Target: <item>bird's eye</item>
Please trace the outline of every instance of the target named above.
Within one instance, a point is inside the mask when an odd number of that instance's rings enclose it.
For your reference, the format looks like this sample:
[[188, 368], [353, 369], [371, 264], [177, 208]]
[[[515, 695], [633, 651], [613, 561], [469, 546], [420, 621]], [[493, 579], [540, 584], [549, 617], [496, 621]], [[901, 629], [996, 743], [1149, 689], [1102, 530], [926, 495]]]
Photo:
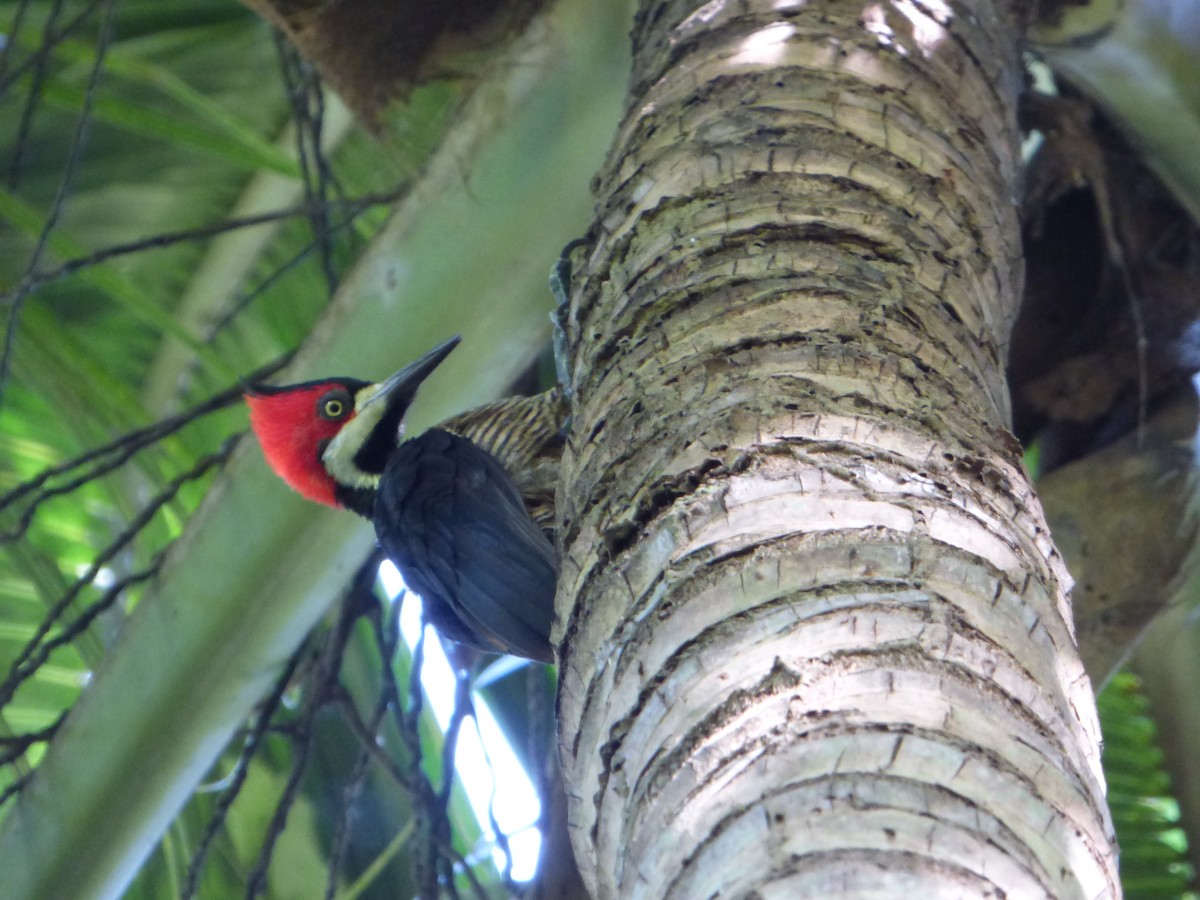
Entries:
[[344, 418], [352, 408], [351, 398], [345, 390], [337, 389], [324, 394], [317, 403], [318, 414], [323, 418], [330, 420], [338, 420]]

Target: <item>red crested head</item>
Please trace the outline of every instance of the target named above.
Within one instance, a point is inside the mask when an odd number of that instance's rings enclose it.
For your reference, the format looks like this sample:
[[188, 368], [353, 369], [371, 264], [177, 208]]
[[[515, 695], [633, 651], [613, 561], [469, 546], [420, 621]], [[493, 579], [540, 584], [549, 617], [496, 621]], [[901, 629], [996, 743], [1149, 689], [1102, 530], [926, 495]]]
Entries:
[[366, 383], [354, 379], [340, 378], [276, 388], [256, 388], [245, 395], [249, 409], [251, 426], [259, 441], [268, 464], [289, 486], [310, 500], [333, 506], [339, 506], [336, 495], [336, 483], [323, 462], [322, 455], [329, 443], [355, 415], [355, 395]]
[[454, 336], [384, 381], [374, 384], [351, 378], [332, 378], [281, 387], [254, 387], [246, 393], [251, 423], [269, 465], [291, 487], [310, 500], [333, 506], [349, 505], [351, 509], [369, 517], [374, 491], [403, 434], [404, 418], [419, 386], [460, 341]]

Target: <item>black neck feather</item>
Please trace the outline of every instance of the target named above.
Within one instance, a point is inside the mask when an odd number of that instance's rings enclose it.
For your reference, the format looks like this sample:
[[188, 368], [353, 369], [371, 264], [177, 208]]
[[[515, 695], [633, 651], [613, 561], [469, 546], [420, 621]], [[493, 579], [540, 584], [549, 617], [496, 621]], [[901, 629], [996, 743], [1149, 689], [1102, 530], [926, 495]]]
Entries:
[[335, 498], [341, 506], [358, 514], [368, 519], [372, 518], [376, 489], [372, 487], [349, 487], [339, 484], [335, 488]]

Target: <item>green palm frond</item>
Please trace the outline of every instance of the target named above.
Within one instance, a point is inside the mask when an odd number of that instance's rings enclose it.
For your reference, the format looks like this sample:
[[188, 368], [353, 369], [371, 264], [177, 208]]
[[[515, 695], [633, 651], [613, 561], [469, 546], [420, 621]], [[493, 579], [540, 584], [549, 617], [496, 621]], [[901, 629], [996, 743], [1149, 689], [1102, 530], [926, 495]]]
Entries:
[[1139, 680], [1131, 674], [1121, 673], [1114, 677], [1097, 699], [1105, 742], [1103, 759], [1108, 786], [1108, 798], [1121, 851], [1121, 877], [1126, 897], [1132, 900], [1176, 900], [1197, 896], [1189, 890], [1194, 874], [1187, 860], [1187, 837], [1179, 826], [1179, 806], [1171, 795], [1170, 781], [1163, 766], [1163, 755], [1156, 745], [1156, 725], [1149, 715], [1149, 704], [1141, 692]]

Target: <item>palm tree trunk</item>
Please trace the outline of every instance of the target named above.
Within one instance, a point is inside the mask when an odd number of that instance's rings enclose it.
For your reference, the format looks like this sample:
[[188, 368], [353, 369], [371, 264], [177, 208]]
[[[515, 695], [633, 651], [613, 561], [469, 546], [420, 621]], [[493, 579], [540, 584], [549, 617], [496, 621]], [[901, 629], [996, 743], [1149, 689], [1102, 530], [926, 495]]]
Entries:
[[646, 0], [635, 25], [632, 96], [608, 164], [598, 177], [599, 212], [567, 322], [575, 412], [562, 489], [561, 745], [577, 859], [595, 897], [898, 896], [916, 888], [938, 896], [1101, 897], [1119, 894], [1113, 838], [1104, 802], [1093, 695], [1073, 642], [1066, 575], [1010, 433], [1003, 365], [1023, 274], [1013, 198], [1019, 165], [1014, 107], [1021, 80], [1015, 12], [1001, 0], [962, 3]]

